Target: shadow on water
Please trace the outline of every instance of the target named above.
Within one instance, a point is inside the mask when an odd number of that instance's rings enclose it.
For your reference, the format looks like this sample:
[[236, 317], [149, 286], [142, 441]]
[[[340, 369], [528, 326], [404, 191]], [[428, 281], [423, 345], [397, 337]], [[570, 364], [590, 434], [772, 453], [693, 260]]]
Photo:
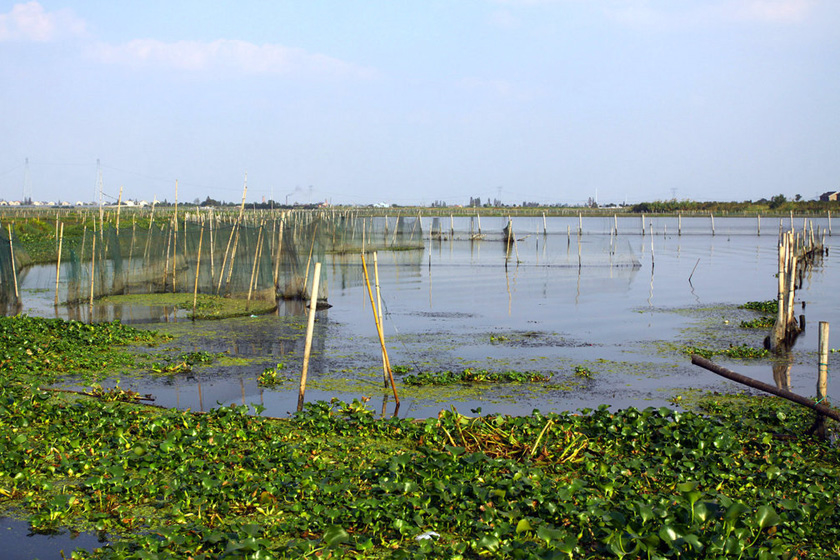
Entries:
[[28, 522], [2, 517], [0, 521], [0, 541], [2, 548], [0, 555], [4, 560], [30, 560], [38, 558], [45, 560], [62, 558], [62, 554], [69, 559], [71, 552], [77, 549], [84, 549], [91, 551], [107, 544], [107, 540], [102, 540], [92, 533], [78, 533], [67, 531], [51, 534], [31, 534]]

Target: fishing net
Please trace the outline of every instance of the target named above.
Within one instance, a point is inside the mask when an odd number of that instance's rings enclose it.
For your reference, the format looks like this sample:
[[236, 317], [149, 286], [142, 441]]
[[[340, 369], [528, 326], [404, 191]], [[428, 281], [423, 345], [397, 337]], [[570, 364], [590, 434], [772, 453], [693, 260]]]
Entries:
[[[277, 297], [288, 299], [307, 299], [311, 295], [315, 262], [327, 263], [345, 255], [357, 257], [362, 251], [423, 249], [421, 219], [408, 217], [382, 218], [361, 217], [350, 212], [295, 212], [252, 215], [245, 219], [196, 211], [162, 223], [149, 220], [146, 226], [133, 225], [119, 230], [112, 226], [84, 231], [81, 243], [63, 254], [67, 303], [80, 303], [107, 295], [154, 293], [193, 293], [259, 300], [270, 300]], [[317, 298], [323, 301], [329, 296], [325, 275], [319, 279]], [[360, 274], [347, 281], [357, 285], [363, 280]]]
[[32, 261], [27, 252], [23, 248], [13, 229], [10, 237], [10, 230], [6, 228], [0, 228], [0, 305], [6, 314], [15, 314], [21, 306], [17, 274], [23, 268], [30, 265]]

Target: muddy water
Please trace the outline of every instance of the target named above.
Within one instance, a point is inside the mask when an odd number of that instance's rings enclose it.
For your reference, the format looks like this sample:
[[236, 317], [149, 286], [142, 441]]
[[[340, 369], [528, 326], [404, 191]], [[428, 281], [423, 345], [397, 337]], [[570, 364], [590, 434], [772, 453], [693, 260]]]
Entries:
[[[759, 236], [757, 219], [717, 219], [703, 218], [646, 219], [644, 236], [640, 217], [619, 219], [617, 236], [612, 218], [585, 218], [578, 236], [579, 219], [548, 218], [544, 235], [542, 218], [512, 220], [516, 241], [508, 248], [500, 233], [508, 219], [481, 219], [483, 240], [470, 240], [477, 231], [477, 220], [457, 219], [451, 235], [448, 218], [441, 221], [444, 238], [427, 240], [425, 251], [380, 252], [378, 261], [390, 363], [410, 368], [411, 373], [471, 368], [539, 371], [552, 375], [550, 383], [530, 386], [411, 388], [396, 380], [401, 400], [399, 416], [428, 416], [453, 406], [463, 413], [481, 408], [483, 413], [529, 413], [533, 410], [572, 410], [604, 404], [617, 407], [671, 404], [672, 398], [699, 390], [736, 390], [740, 387], [696, 367], [674, 348], [680, 345], [715, 346], [746, 343], [760, 348], [765, 332], [739, 329], [739, 322], [757, 315], [733, 308], [747, 301], [773, 299], [776, 294], [776, 248], [779, 220], [763, 220]], [[282, 301], [277, 315], [193, 323], [172, 309], [100, 306], [92, 318], [146, 324], [179, 335], [170, 345], [172, 352], [202, 350], [227, 353], [222, 360], [187, 374], [162, 377], [122, 377], [121, 387], [155, 395], [157, 404], [202, 410], [229, 403], [266, 406], [265, 415], [282, 416], [295, 409], [303, 343], [303, 306]], [[368, 398], [377, 411], [394, 414], [394, 397], [383, 387], [380, 351], [358, 257], [327, 256], [323, 264], [332, 308], [319, 312], [306, 400]], [[788, 371], [792, 390], [813, 395], [816, 371], [817, 321], [830, 321], [840, 330], [836, 237], [828, 237], [829, 256], [810, 273], [796, 299], [804, 303], [808, 327], [781, 370]], [[53, 308], [54, 267], [32, 268], [23, 279], [24, 313], [48, 316], [74, 316], [72, 310]], [[766, 362], [717, 360], [731, 369], [774, 384], [773, 367]], [[256, 380], [261, 370], [283, 362], [289, 381], [271, 390], [258, 387]], [[591, 370], [589, 379], [575, 375], [576, 365]], [[840, 400], [840, 387], [830, 385], [830, 398]], [[829, 370], [837, 369], [836, 354], [831, 354]], [[827, 227], [826, 220], [814, 220], [815, 226]], [[85, 308], [74, 317], [87, 320]]]

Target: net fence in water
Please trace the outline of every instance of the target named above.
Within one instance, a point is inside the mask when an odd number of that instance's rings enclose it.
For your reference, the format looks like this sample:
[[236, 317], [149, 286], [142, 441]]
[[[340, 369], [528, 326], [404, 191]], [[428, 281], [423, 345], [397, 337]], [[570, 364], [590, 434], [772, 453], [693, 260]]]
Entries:
[[[419, 249], [423, 247], [421, 226], [419, 218], [361, 218], [350, 213], [291, 213], [258, 220], [234, 220], [196, 213], [186, 215], [182, 221], [171, 220], [163, 224], [151, 222], [147, 227], [116, 228], [109, 225], [96, 231], [86, 229], [78, 246], [72, 250], [65, 250], [62, 260], [65, 264], [66, 303], [75, 304], [115, 294], [171, 293], [194, 293], [260, 300], [308, 298], [313, 284], [314, 263], [325, 262], [329, 255], [393, 249]], [[328, 298], [326, 275], [321, 274], [317, 296], [320, 301]], [[360, 276], [354, 283], [364, 281]]]
[[10, 229], [0, 228], [0, 307], [5, 314], [13, 314], [19, 311], [21, 304], [17, 274], [20, 270], [32, 263], [31, 259], [12, 230], [10, 235]]

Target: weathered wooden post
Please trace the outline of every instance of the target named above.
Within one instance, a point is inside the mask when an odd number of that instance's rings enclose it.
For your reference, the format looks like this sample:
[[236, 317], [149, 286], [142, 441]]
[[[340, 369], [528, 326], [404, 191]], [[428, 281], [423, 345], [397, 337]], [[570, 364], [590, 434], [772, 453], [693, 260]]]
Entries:
[[320, 262], [315, 262], [314, 274], [310, 299], [310, 306], [306, 333], [304, 355], [300, 381], [298, 405], [297, 410], [302, 411], [305, 398], [305, 393], [309, 362], [314, 328], [315, 316], [317, 308], [317, 301], [321, 264]]

